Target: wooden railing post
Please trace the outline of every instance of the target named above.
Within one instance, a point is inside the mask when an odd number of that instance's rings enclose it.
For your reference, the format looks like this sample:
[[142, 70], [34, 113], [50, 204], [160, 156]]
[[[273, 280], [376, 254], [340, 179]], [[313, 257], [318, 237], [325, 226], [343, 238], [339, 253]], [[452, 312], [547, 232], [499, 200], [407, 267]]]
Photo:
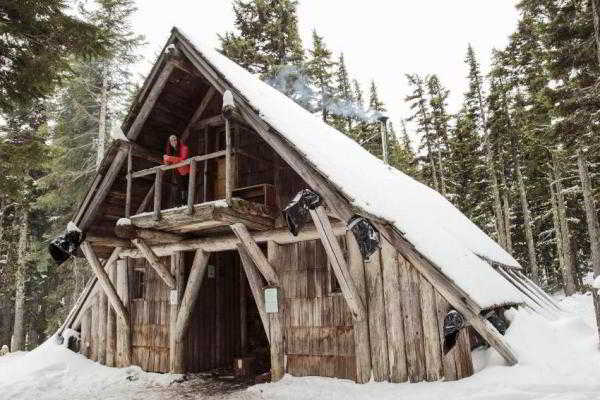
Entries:
[[196, 183], [197, 167], [197, 161], [192, 160], [190, 165], [190, 169], [188, 187], [188, 197], [187, 201], [188, 207], [187, 212], [188, 216], [193, 214], [193, 208], [195, 200]]
[[161, 208], [162, 186], [163, 171], [161, 169], [157, 169], [155, 177], [154, 192], [154, 220], [160, 220]]
[[232, 171], [231, 162], [231, 131], [229, 118], [225, 118], [225, 133], [226, 143], [225, 168], [226, 172], [225, 183], [225, 196], [227, 204], [231, 204], [232, 190], [232, 182], [231, 169]]
[[[208, 160], [206, 159], [204, 160], [203, 177], [203, 202], [207, 202], [207, 182], [208, 174], [207, 170], [208, 166]], [[208, 153], [208, 128], [204, 128], [204, 152], [206, 156]]]
[[131, 214], [131, 208], [132, 186], [132, 175], [131, 177], [132, 169], [132, 146], [130, 145], [129, 147], [127, 163], [127, 178], [126, 176], [127, 182], [126, 197], [125, 214], [125, 218], [129, 218]]

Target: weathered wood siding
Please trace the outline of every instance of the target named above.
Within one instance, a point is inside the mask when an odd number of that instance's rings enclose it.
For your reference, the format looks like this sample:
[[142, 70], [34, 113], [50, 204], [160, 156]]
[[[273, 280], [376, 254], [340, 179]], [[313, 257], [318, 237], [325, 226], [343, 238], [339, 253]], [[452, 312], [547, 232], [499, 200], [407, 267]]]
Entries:
[[[169, 323], [170, 319], [169, 304], [169, 290], [165, 283], [145, 259], [135, 259], [129, 266], [129, 289], [130, 297], [129, 304], [131, 329], [132, 355], [132, 363], [139, 366], [146, 371], [155, 372], [169, 372]], [[142, 298], [133, 298], [135, 291], [133, 287], [137, 282], [134, 276], [136, 270], [141, 271], [145, 274], [144, 291]], [[169, 256], [160, 259], [164, 265], [170, 265]]]
[[285, 313], [285, 353], [287, 357], [287, 372], [295, 376], [322, 376], [355, 379], [355, 370], [354, 339], [351, 314], [341, 293], [329, 294], [328, 263], [324, 248], [317, 239], [278, 247], [281, 253], [278, 264], [274, 266], [283, 286]]

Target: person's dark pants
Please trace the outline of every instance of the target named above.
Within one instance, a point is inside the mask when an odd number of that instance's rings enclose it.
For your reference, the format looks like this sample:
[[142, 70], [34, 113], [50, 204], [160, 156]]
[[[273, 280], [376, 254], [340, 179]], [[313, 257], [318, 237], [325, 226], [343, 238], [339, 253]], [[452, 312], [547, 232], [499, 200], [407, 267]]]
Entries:
[[180, 175], [176, 170], [174, 174], [175, 175], [175, 179], [177, 186], [178, 196], [176, 199], [179, 205], [186, 205], [188, 196], [188, 183], [189, 175]]

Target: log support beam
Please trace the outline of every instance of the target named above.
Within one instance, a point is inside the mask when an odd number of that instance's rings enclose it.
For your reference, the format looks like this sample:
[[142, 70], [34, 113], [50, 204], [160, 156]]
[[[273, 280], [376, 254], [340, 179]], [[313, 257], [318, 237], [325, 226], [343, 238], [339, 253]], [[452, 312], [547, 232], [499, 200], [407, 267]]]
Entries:
[[157, 255], [154, 252], [143, 239], [138, 238], [131, 241], [138, 248], [145, 258], [170, 289], [176, 289], [176, 282], [174, 278], [170, 272], [159, 259]]
[[274, 270], [261, 250], [255, 242], [244, 224], [240, 223], [237, 223], [230, 226], [234, 233], [236, 235], [245, 251], [246, 251], [252, 260], [267, 282], [268, 286], [279, 286], [279, 280]]
[[320, 236], [320, 238], [339, 284], [342, 292], [354, 319], [360, 321], [364, 320], [366, 315], [364, 306], [352, 277], [338, 241], [323, 207], [320, 206], [313, 210], [310, 210], [310, 214]]
[[[174, 325], [174, 331], [172, 332], [170, 370], [173, 373], [181, 373], [185, 372], [184, 357], [184, 346], [183, 341], [190, 324], [192, 312], [197, 301], [199, 293], [208, 264], [209, 254], [201, 250], [197, 250], [194, 258], [185, 290], [181, 302]], [[182, 258], [182, 253], [178, 255]], [[177, 286], [183, 287], [183, 284]]]

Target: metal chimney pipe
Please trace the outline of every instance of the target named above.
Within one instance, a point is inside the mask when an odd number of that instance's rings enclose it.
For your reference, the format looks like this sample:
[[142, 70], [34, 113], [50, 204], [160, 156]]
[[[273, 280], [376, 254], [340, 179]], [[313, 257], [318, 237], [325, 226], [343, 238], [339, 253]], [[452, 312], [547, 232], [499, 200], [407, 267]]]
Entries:
[[383, 153], [383, 161], [385, 165], [389, 164], [388, 159], [388, 152], [387, 131], [387, 123], [388, 117], [384, 115], [380, 115], [379, 120], [381, 123], [381, 137]]

